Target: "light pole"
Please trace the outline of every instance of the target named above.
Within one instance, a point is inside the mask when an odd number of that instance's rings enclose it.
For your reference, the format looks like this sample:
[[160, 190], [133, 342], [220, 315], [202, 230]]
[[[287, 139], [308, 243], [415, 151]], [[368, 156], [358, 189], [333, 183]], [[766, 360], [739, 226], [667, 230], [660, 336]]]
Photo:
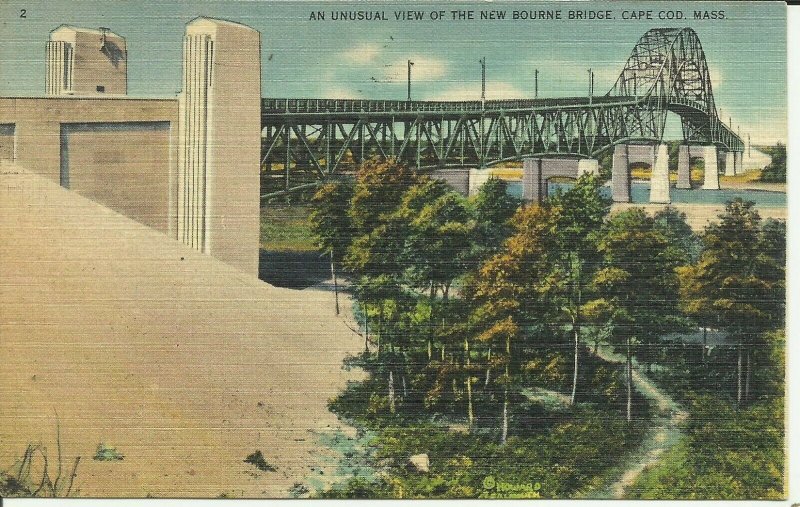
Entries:
[[593, 72], [591, 68], [588, 69], [589, 77], [589, 102], [591, 105], [592, 101], [594, 80], [594, 77]]
[[538, 98], [538, 79], [539, 73], [538, 69], [535, 69], [535, 98]]
[[478, 61], [481, 65], [481, 101], [485, 103], [486, 80], [486, 58], [485, 56]]
[[411, 102], [411, 68], [414, 64], [414, 62], [413, 62], [409, 59], [407, 62], [407, 100]]

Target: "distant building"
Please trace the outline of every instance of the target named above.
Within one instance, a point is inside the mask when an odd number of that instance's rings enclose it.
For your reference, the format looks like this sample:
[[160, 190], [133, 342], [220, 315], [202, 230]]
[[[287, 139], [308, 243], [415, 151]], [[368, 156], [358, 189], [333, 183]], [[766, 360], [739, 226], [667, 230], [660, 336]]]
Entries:
[[127, 95], [127, 52], [125, 39], [105, 28], [91, 29], [62, 25], [51, 32], [46, 51], [46, 95], [76, 95], [81, 96], [110, 95]]

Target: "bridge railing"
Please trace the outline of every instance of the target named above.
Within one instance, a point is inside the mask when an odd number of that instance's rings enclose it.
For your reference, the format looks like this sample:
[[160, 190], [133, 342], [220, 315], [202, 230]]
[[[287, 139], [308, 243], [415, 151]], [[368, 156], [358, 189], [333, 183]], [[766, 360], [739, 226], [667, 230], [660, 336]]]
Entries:
[[362, 113], [456, 112], [477, 112], [522, 109], [543, 109], [611, 103], [637, 100], [633, 97], [614, 97], [602, 96], [591, 99], [584, 97], [576, 97], [545, 99], [515, 99], [480, 101], [417, 101], [342, 99], [262, 98], [262, 112], [269, 114], [304, 114], [327, 113]]

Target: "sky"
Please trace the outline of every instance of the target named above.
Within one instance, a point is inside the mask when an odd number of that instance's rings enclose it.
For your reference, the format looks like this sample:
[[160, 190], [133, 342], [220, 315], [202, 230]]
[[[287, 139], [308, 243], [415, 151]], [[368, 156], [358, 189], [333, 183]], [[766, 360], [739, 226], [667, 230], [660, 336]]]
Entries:
[[[104, 26], [125, 37], [128, 45], [129, 96], [173, 96], [181, 90], [182, 35], [186, 23], [197, 16], [217, 17], [246, 24], [262, 32], [262, 95], [266, 97], [314, 97], [391, 99], [406, 99], [406, 61], [412, 59], [412, 97], [421, 100], [477, 99], [480, 95], [480, 58], [486, 57], [487, 98], [525, 98], [534, 96], [534, 70], [539, 69], [539, 97], [588, 95], [588, 68], [593, 68], [597, 96], [611, 88], [639, 37], [653, 27], [692, 27], [698, 33], [710, 68], [715, 99], [726, 122], [728, 118], [756, 143], [786, 142], [786, 11], [783, 2], [438, 2], [354, 2], [172, 1], [2, 0], [0, 8], [0, 96], [34, 96], [44, 94], [44, 54], [49, 32], [63, 23], [94, 28]], [[614, 20], [510, 20], [511, 12], [558, 8], [566, 19], [569, 10], [613, 10]], [[451, 10], [483, 10], [506, 10], [507, 20], [452, 21]], [[331, 21], [331, 11], [384, 11], [388, 21]], [[425, 21], [395, 21], [394, 10], [424, 10]], [[725, 19], [694, 20], [693, 11], [725, 11]], [[653, 19], [622, 20], [622, 12], [652, 10]], [[659, 11], [683, 11], [684, 20], [658, 20]], [[430, 20], [430, 12], [445, 10], [445, 19]], [[326, 21], [309, 20], [318, 10], [326, 12]]]

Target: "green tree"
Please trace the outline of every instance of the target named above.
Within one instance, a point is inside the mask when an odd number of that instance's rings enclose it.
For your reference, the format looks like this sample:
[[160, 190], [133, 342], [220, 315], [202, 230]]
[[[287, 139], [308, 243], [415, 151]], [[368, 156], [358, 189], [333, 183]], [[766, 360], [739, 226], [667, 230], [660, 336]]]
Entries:
[[334, 283], [336, 315], [340, 313], [337, 277], [337, 266], [341, 264], [345, 254], [353, 240], [353, 227], [349, 212], [353, 191], [352, 185], [345, 180], [327, 183], [320, 187], [311, 200], [313, 208], [309, 217], [312, 231], [315, 237], [318, 248], [324, 252], [328, 252], [330, 259], [331, 273]]
[[479, 258], [496, 253], [502, 247], [503, 241], [509, 237], [513, 231], [510, 220], [521, 205], [521, 200], [507, 193], [508, 184], [505, 180], [492, 176], [480, 187], [472, 202], [475, 210], [476, 228], [474, 240], [476, 244], [477, 254]]
[[668, 240], [655, 224], [655, 220], [639, 208], [633, 208], [612, 216], [603, 229], [597, 248], [603, 255], [604, 265], [595, 275], [594, 284], [602, 296], [595, 302], [593, 311], [603, 307], [614, 327], [612, 337], [617, 344], [624, 346], [626, 355], [627, 420], [631, 421], [632, 387], [632, 355], [635, 345], [656, 346], [659, 337], [681, 323], [677, 316], [677, 276], [675, 272], [678, 262], [670, 250]]
[[781, 326], [784, 318], [785, 280], [785, 246], [784, 231], [778, 222], [770, 222], [766, 228], [761, 228], [761, 219], [752, 202], [737, 199], [728, 203], [718, 223], [712, 223], [706, 228], [702, 238], [703, 248], [698, 261], [690, 267], [680, 270], [681, 295], [685, 306], [706, 305], [716, 313], [722, 326], [737, 348], [736, 400], [740, 403], [748, 399], [751, 367], [751, 348], [758, 343], [765, 330]]
[[550, 197], [550, 205], [558, 209], [558, 220], [555, 231], [557, 247], [552, 258], [560, 281], [553, 284], [550, 296], [570, 326], [573, 339], [573, 377], [570, 401], [574, 404], [577, 391], [581, 333], [583, 324], [582, 307], [586, 302], [589, 285], [599, 267], [599, 256], [597, 248], [598, 235], [611, 205], [611, 201], [600, 193], [602, 183], [598, 177], [586, 174], [578, 179], [573, 187], [567, 191]]
[[513, 390], [518, 388], [514, 373], [516, 368], [521, 362], [521, 358], [515, 356], [533, 315], [542, 318], [545, 314], [543, 310], [544, 293], [547, 289], [546, 277], [550, 271], [549, 262], [556, 245], [555, 231], [558, 223], [558, 209], [547, 205], [534, 205], [519, 210], [513, 218], [515, 233], [506, 242], [503, 249], [485, 262], [471, 280], [471, 284], [466, 290], [475, 308], [471, 317], [471, 322], [478, 341], [486, 344], [493, 350], [498, 351], [492, 359], [487, 359], [487, 369], [498, 365], [505, 372], [494, 381], [503, 388], [503, 399], [501, 419], [501, 443], [505, 443], [508, 437], [509, 419], [509, 400]]
[[762, 171], [760, 179], [764, 182], [785, 183], [786, 181], [786, 146], [779, 142], [775, 147], [769, 150], [772, 158], [771, 162]]
[[[344, 265], [354, 280], [354, 292], [364, 307], [365, 328], [369, 328], [370, 315], [377, 317], [376, 334], [378, 359], [386, 350], [394, 357], [398, 323], [406, 297], [402, 280], [405, 269], [402, 258], [407, 232], [407, 224], [396, 216], [396, 211], [408, 189], [419, 181], [417, 175], [406, 166], [392, 159], [385, 161], [372, 159], [363, 163], [359, 169], [348, 215], [356, 234], [344, 258]], [[392, 412], [394, 412], [395, 372], [396, 361], [390, 356], [383, 363], [386, 367], [381, 373], [388, 373], [388, 395]]]

